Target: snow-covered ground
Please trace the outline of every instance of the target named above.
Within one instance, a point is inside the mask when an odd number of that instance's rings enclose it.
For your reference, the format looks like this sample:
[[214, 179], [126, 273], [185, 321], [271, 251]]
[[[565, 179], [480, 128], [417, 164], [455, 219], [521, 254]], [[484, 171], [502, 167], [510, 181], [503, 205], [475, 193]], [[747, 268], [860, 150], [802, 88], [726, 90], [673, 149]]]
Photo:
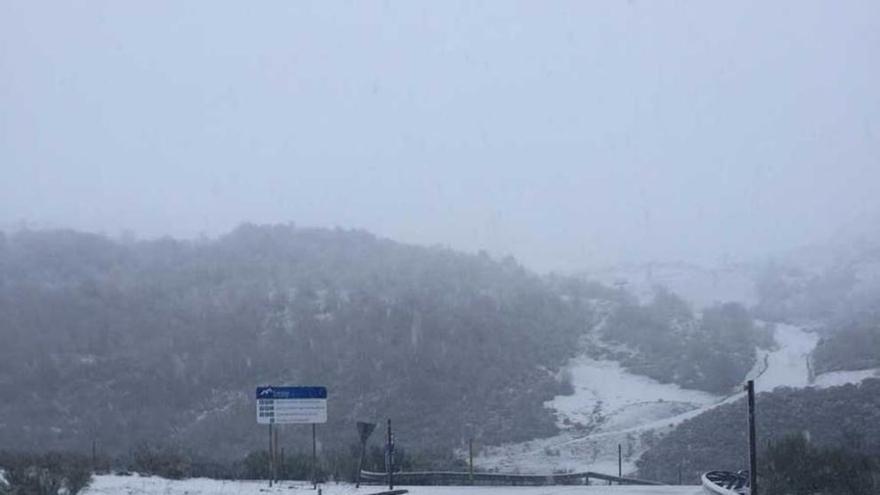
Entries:
[[705, 392], [683, 389], [675, 384], [663, 384], [647, 377], [627, 372], [618, 362], [592, 359], [586, 356], [581, 356], [572, 360], [568, 367], [575, 393], [569, 396], [558, 396], [544, 405], [556, 411], [558, 425], [564, 429], [572, 429], [581, 426], [590, 427], [596, 432], [616, 431], [638, 425], [645, 418], [661, 419], [669, 416], [671, 412], [680, 412], [717, 402], [719, 398]]
[[774, 335], [778, 348], [769, 352], [762, 352], [759, 356], [759, 362], [754, 373], [755, 377], [756, 390], [760, 392], [769, 391], [781, 386], [797, 388], [810, 387], [824, 388], [849, 384], [856, 384], [868, 378], [880, 377], [880, 369], [873, 369], [850, 371], [836, 371], [813, 376], [810, 367], [810, 356], [818, 343], [820, 337], [815, 333], [801, 327], [785, 324], [777, 324]]
[[[310, 484], [301, 482], [284, 482], [270, 488], [266, 482], [252, 481], [237, 481], [202, 479], [178, 480], [169, 480], [153, 477], [103, 475], [95, 477], [91, 485], [82, 494], [87, 495], [226, 495], [293, 494], [308, 495], [317, 493]], [[595, 495], [696, 495], [702, 492], [699, 486], [611, 486], [595, 485], [588, 486], [508, 487], [402, 487], [414, 495], [555, 495], [572, 494]], [[359, 489], [350, 484], [338, 484], [333, 483], [320, 485], [322, 495], [366, 495], [382, 491], [384, 487], [374, 486], [363, 486]]]
[[880, 378], [880, 369], [868, 369], [866, 370], [829, 372], [816, 376], [812, 384], [814, 387], [824, 388], [849, 384], [856, 384], [868, 378]]
[[798, 387], [805, 387], [809, 385], [811, 377], [809, 363], [809, 356], [815, 348], [819, 339], [818, 335], [801, 327], [785, 324], [777, 324], [774, 333], [774, 338], [777, 344], [777, 348], [769, 352], [759, 352], [758, 366], [760, 369], [755, 378], [755, 387], [758, 392], [771, 391], [779, 386]]
[[571, 374], [574, 394], [569, 396], [558, 396], [544, 405], [555, 412], [561, 432], [557, 436], [520, 443], [483, 448], [474, 462], [482, 469], [510, 472], [550, 473], [560, 471], [583, 471], [588, 470], [613, 474], [617, 472], [617, 445], [622, 445], [624, 457], [623, 469], [625, 474], [634, 471], [634, 462], [645, 449], [651, 431], [666, 431], [679, 422], [721, 402], [723, 398], [705, 392], [685, 389], [673, 384], [664, 384], [647, 377], [630, 373], [614, 361], [592, 359], [586, 356], [581, 356], [570, 361], [568, 369]]
[[[544, 404], [555, 412], [561, 432], [556, 436], [519, 443], [484, 448], [474, 461], [482, 469], [510, 472], [549, 473], [559, 471], [593, 471], [613, 474], [617, 473], [617, 445], [623, 448], [623, 470], [625, 474], [635, 472], [635, 462], [657, 436], [666, 433], [682, 422], [719, 405], [737, 400], [744, 393], [734, 391], [727, 397], [717, 396], [700, 391], [684, 389], [674, 384], [664, 384], [647, 377], [626, 372], [616, 361], [595, 360], [583, 355], [570, 361], [567, 369], [571, 372], [574, 395], [559, 396]], [[807, 329], [793, 325], [777, 324], [773, 333], [778, 346], [773, 350], [761, 352], [755, 368], [748, 376], [755, 379], [757, 391], [770, 391], [777, 387], [830, 386], [858, 382], [868, 377], [880, 375], [880, 370], [829, 373], [812, 378], [809, 358], [818, 341], [818, 336]]]

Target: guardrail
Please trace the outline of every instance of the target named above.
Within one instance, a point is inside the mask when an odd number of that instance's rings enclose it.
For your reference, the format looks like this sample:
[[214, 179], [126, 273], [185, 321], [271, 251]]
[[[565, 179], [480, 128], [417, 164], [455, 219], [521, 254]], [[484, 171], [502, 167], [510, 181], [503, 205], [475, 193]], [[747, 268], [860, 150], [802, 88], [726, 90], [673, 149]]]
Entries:
[[[592, 472], [567, 473], [543, 475], [539, 474], [512, 474], [477, 472], [472, 473], [466, 472], [438, 471], [425, 471], [421, 472], [394, 472], [394, 478], [395, 484], [403, 486], [412, 485], [444, 485], [455, 486], [478, 485], [529, 486], [589, 484], [590, 479], [606, 481], [613, 483], [632, 485], [662, 485], [662, 483], [626, 477], [621, 477]], [[383, 484], [387, 479], [387, 473], [361, 471], [361, 482], [365, 484]]]
[[749, 479], [747, 474], [724, 471], [713, 471], [702, 474], [701, 479], [702, 485], [707, 494], [712, 495], [744, 495], [749, 493]]

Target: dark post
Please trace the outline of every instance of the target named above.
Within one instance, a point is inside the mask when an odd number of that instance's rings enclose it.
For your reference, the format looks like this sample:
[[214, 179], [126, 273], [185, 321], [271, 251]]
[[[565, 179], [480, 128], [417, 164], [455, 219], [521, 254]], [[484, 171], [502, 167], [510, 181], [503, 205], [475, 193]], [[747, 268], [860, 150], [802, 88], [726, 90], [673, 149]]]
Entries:
[[389, 487], [389, 491], [393, 490], [393, 466], [394, 462], [393, 453], [393, 437], [391, 424], [391, 420], [387, 419], [386, 446], [386, 461], [387, 475]]
[[474, 485], [474, 481], [473, 450], [473, 440], [471, 437], [468, 442], [469, 452], [469, 478], [470, 484]]
[[317, 490], [317, 465], [316, 442], [316, 424], [312, 422], [312, 469], [313, 487]]
[[276, 485], [277, 484], [278, 478], [278, 435], [279, 427], [273, 427], [273, 464], [272, 477]]
[[268, 464], [268, 468], [269, 486], [272, 487], [273, 485], [273, 451], [274, 444], [273, 435], [273, 424], [271, 421], [269, 424], [269, 444], [267, 460]]
[[93, 439], [91, 448], [92, 464], [92, 471], [93, 473], [97, 471], [97, 465], [96, 444], [96, 440]]
[[757, 476], [756, 436], [755, 409], [754, 380], [749, 380], [746, 386], [748, 397], [748, 415], [749, 437], [749, 464], [750, 486], [750, 495], [758, 495]]
[[287, 479], [287, 471], [285, 461], [285, 450], [283, 446], [282, 446], [280, 450], [280, 464], [281, 468], [280, 470], [281, 474], [281, 478], [282, 480]]
[[621, 444], [618, 444], [618, 477], [622, 477], [622, 448]]
[[678, 465], [678, 485], [682, 485], [682, 461], [680, 458], [680, 461]]

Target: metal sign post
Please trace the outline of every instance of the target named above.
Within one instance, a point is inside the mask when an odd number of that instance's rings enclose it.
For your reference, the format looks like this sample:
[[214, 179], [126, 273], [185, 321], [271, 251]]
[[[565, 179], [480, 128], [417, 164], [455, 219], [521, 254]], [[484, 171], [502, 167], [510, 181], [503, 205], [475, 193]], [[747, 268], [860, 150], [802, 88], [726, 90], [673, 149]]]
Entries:
[[318, 468], [317, 460], [316, 424], [327, 422], [327, 391], [325, 387], [300, 386], [296, 387], [284, 386], [268, 386], [256, 388], [256, 411], [258, 424], [269, 424], [269, 468], [270, 486], [277, 480], [278, 468], [278, 448], [277, 429], [275, 425], [284, 424], [312, 424], [312, 482], [317, 489]]

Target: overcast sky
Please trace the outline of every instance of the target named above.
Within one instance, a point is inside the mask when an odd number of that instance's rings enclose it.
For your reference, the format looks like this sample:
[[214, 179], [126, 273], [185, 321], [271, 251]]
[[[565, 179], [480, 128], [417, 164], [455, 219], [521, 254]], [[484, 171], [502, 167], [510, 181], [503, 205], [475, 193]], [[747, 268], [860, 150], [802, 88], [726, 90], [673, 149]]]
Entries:
[[65, 227], [116, 234], [128, 229], [141, 237], [217, 235], [244, 221], [362, 228], [397, 240], [512, 255], [535, 269], [571, 269], [625, 261], [690, 259], [708, 263], [726, 256], [747, 257], [862, 230], [880, 217], [880, 1], [715, 2], [617, 1], [539, 2], [159, 2], [5, 0], [0, 11], [0, 225]]

